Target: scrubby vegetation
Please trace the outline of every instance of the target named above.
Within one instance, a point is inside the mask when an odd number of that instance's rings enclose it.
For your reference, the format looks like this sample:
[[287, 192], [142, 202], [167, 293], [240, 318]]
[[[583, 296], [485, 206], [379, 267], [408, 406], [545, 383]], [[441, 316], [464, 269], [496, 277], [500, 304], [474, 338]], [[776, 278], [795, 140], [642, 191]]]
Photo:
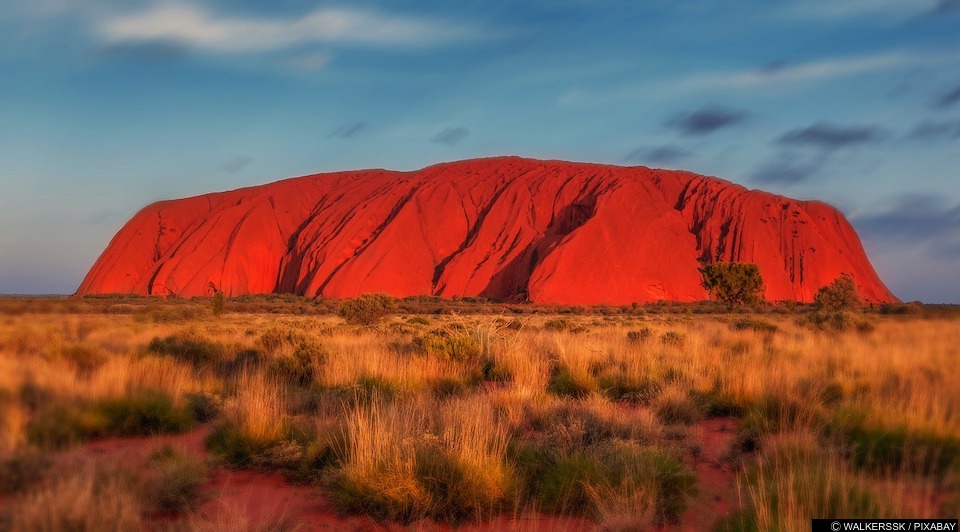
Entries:
[[[705, 453], [721, 457], [732, 513], [717, 516], [710, 525], [725, 530], [805, 530], [811, 516], [930, 517], [954, 515], [960, 500], [960, 390], [954, 386], [954, 369], [960, 361], [960, 321], [946, 310], [910, 305], [872, 309], [842, 305], [760, 307], [757, 312], [729, 314], [717, 306], [638, 306], [597, 309], [513, 307], [489, 302], [394, 301], [377, 296], [337, 303], [277, 297], [278, 314], [243, 311], [243, 305], [269, 305], [270, 298], [227, 300], [220, 318], [209, 312], [209, 303], [179, 302], [107, 298], [81, 302], [113, 311], [70, 314], [76, 300], [45, 302], [44, 313], [21, 312], [16, 302], [0, 302], [0, 338], [0, 525], [21, 529], [143, 529], [161, 512], [185, 528], [217, 528], [200, 509], [213, 494], [204, 487], [216, 469], [280, 475], [289, 483], [311, 485], [341, 513], [405, 524], [428, 520], [455, 524], [537, 512], [588, 521], [609, 530], [634, 530], [683, 521], [712, 510], [709, 487], [700, 475]], [[211, 463], [186, 450], [158, 444], [132, 465], [96, 462], [82, 448], [103, 439], [168, 436], [198, 430]], [[737, 431], [729, 449], [710, 449], [703, 429], [718, 417], [728, 418]], [[411, 313], [410, 308], [430, 309], [429, 315]], [[475, 313], [450, 313], [468, 307]]]

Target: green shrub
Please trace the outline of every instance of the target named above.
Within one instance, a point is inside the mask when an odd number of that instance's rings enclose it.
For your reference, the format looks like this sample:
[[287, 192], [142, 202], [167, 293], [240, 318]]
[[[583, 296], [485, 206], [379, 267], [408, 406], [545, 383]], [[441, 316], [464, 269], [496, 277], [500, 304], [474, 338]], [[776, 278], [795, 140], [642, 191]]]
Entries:
[[111, 436], [147, 436], [164, 433], [179, 433], [185, 431], [193, 424], [194, 416], [189, 406], [177, 407], [169, 397], [163, 393], [144, 391], [125, 397], [102, 400], [97, 402], [76, 404], [54, 403], [39, 412], [27, 427], [28, 441], [43, 448], [59, 449], [91, 438]]
[[734, 321], [731, 325], [731, 328], [736, 331], [740, 331], [751, 330], [759, 333], [774, 334], [780, 329], [775, 324], [759, 319], [754, 319], [746, 318]]
[[686, 340], [686, 336], [682, 333], [673, 331], [669, 331], [661, 335], [660, 340], [663, 345], [681, 348], [685, 345]]
[[741, 417], [744, 413], [744, 407], [731, 397], [717, 390], [712, 390], [708, 392], [691, 392], [693, 400], [699, 405], [699, 409], [709, 417]]
[[207, 479], [208, 471], [206, 465], [199, 459], [179, 451], [170, 446], [163, 446], [153, 452], [148, 461], [149, 472], [143, 482], [144, 500], [153, 505], [156, 510], [168, 512], [181, 512], [198, 507], [202, 502], [198, 488]]
[[662, 392], [662, 385], [655, 381], [648, 379], [636, 380], [619, 373], [604, 376], [599, 379], [599, 387], [603, 394], [612, 401], [633, 403], [643, 405], [648, 405]]
[[672, 393], [661, 394], [654, 403], [654, 408], [657, 418], [665, 424], [679, 424], [688, 425], [692, 424], [700, 419], [701, 415], [700, 409], [694, 399], [688, 395], [677, 392]]
[[96, 346], [85, 344], [71, 344], [60, 349], [59, 354], [73, 366], [79, 374], [88, 374], [99, 368], [106, 362], [107, 356]]
[[702, 277], [702, 285], [716, 300], [725, 302], [732, 307], [736, 305], [754, 305], [760, 302], [761, 296], [765, 289], [763, 280], [758, 265], [751, 263], [716, 262], [700, 269]]
[[214, 365], [222, 361], [226, 356], [226, 347], [221, 343], [210, 341], [196, 334], [184, 332], [162, 338], [156, 337], [149, 343], [147, 350], [152, 353], [171, 357], [198, 367]]
[[213, 454], [222, 458], [228, 463], [238, 466], [247, 466], [254, 455], [263, 451], [274, 442], [266, 442], [258, 441], [252, 438], [234, 424], [227, 422], [223, 422], [215, 425], [205, 440], [206, 449]]
[[513, 488], [514, 482], [511, 469], [502, 463], [479, 464], [459, 459], [435, 445], [421, 445], [416, 455], [417, 459], [416, 474], [425, 491], [431, 496], [431, 507], [427, 513], [431, 518], [454, 523], [469, 520], [474, 520], [495, 514], [506, 502]]
[[94, 406], [106, 421], [106, 429], [108, 434], [116, 436], [147, 436], [165, 433], [181, 433], [190, 428], [194, 421], [193, 413], [189, 407], [176, 407], [168, 395], [158, 392], [142, 392], [122, 398], [103, 400]]
[[814, 298], [814, 302], [818, 310], [829, 312], [835, 312], [857, 310], [863, 307], [863, 301], [860, 296], [855, 280], [852, 276], [845, 274], [839, 277], [830, 284], [819, 289]]
[[315, 342], [303, 341], [297, 345], [291, 355], [281, 355], [274, 359], [267, 368], [268, 374], [278, 377], [282, 381], [295, 386], [305, 387], [311, 385], [315, 379], [315, 369], [316, 365], [322, 364], [327, 355], [326, 350], [319, 344]]
[[562, 318], [554, 318], [546, 321], [543, 326], [546, 330], [560, 331], [570, 329], [570, 324], [569, 320]]
[[582, 453], [559, 459], [546, 470], [537, 488], [538, 501], [546, 511], [569, 513], [582, 513], [593, 518], [600, 517], [600, 505], [608, 502], [599, 496], [627, 498], [635, 502], [648, 504], [656, 520], [661, 523], [677, 518], [686, 507], [687, 499], [695, 490], [696, 477], [690, 469], [676, 458], [657, 449], [623, 441], [613, 441], [587, 449]]
[[427, 318], [420, 316], [415, 316], [408, 319], [407, 323], [411, 325], [421, 325], [426, 326], [430, 324], [430, 322]]
[[856, 467], [876, 472], [897, 471], [904, 470], [943, 478], [951, 474], [960, 473], [960, 438], [935, 434], [931, 431], [911, 430], [905, 426], [882, 426], [869, 422], [867, 413], [864, 409], [840, 408], [829, 415], [823, 426], [823, 435], [830, 441], [840, 445]]
[[572, 397], [577, 398], [584, 397], [598, 390], [598, 385], [595, 379], [591, 375], [581, 372], [573, 372], [566, 368], [557, 368], [553, 373], [547, 387], [547, 391], [555, 395], [563, 397]]
[[434, 356], [455, 361], [478, 361], [483, 354], [483, 347], [477, 336], [461, 331], [450, 332], [441, 330], [424, 335], [415, 337], [412, 342], [412, 349], [417, 353]]
[[58, 402], [50, 404], [39, 410], [27, 426], [26, 433], [28, 441], [33, 444], [45, 449], [61, 449], [80, 442], [94, 436], [106, 435], [109, 421], [103, 413], [96, 409], [84, 404], [72, 404]]
[[459, 396], [466, 394], [469, 388], [462, 380], [451, 377], [442, 377], [433, 382], [432, 387], [433, 393], [436, 398], [440, 399]]
[[868, 333], [874, 331], [874, 325], [861, 314], [846, 310], [839, 311], [816, 311], [810, 314], [800, 322], [820, 330], [845, 331], [855, 330], [862, 333]]
[[653, 335], [653, 331], [648, 328], [643, 328], [641, 329], [627, 332], [627, 339], [632, 342], [639, 343], [644, 342], [649, 339]]
[[337, 311], [338, 315], [345, 320], [348, 324], [369, 326], [378, 322], [393, 311], [396, 305], [394, 298], [384, 294], [367, 294], [351, 300], [346, 300], [341, 303]]
[[208, 393], [202, 392], [191, 393], [185, 394], [184, 398], [193, 417], [197, 422], [204, 423], [211, 421], [219, 415], [222, 407], [221, 402], [218, 398]]

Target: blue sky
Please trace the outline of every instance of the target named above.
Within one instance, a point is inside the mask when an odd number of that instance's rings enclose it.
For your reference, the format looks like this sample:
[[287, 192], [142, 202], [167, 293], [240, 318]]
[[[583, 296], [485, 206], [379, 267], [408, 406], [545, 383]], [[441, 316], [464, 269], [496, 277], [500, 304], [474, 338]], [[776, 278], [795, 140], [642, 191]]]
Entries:
[[0, 0], [0, 293], [71, 293], [118, 228], [142, 206], [155, 200], [235, 188], [308, 173], [375, 167], [414, 169], [442, 161], [503, 154], [686, 169], [794, 197], [823, 199], [839, 207], [853, 221], [880, 276], [902, 299], [960, 303], [960, 0], [652, 1], [599, 0], [321, 1], [224, 1]]

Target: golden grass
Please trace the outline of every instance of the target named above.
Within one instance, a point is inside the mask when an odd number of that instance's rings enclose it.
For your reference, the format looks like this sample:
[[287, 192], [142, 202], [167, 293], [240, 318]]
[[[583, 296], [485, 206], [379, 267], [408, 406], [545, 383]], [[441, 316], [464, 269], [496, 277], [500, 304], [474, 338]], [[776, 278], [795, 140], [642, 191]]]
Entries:
[[[948, 512], [938, 501], [960, 496], [960, 444], [960, 392], [953, 368], [960, 366], [960, 322], [955, 318], [921, 319], [871, 317], [877, 327], [870, 333], [817, 331], [797, 323], [793, 316], [763, 316], [779, 330], [731, 327], [734, 316], [567, 316], [562, 330], [547, 316], [521, 317], [517, 328], [502, 316], [434, 316], [416, 325], [399, 318], [373, 328], [347, 327], [338, 318], [227, 314], [224, 318], [153, 322], [125, 315], [21, 315], [0, 320], [0, 454], [26, 447], [28, 430], [49, 403], [77, 404], [122, 399], [144, 392], [161, 392], [180, 408], [201, 393], [223, 407], [216, 422], [253, 443], [244, 456], [275, 446], [294, 457], [283, 462], [306, 478], [320, 479], [343, 508], [388, 519], [472, 520], [537, 506], [537, 478], [524, 478], [562, 457], [589, 456], [596, 439], [635, 442], [676, 456], [694, 447], [697, 430], [684, 427], [712, 415], [733, 415], [741, 420], [740, 443], [760, 446], [756, 454], [734, 451], [742, 497], [741, 512], [761, 529], [796, 530], [822, 510], [886, 516], [933, 517]], [[656, 520], [657, 485], [587, 484], [586, 491], [599, 525], [610, 530], [640, 528]], [[237, 367], [203, 366], [146, 349], [152, 340], [182, 334], [223, 346], [227, 364], [246, 350], [256, 355]], [[294, 356], [294, 343], [262, 348], [261, 336], [275, 327], [322, 346], [323, 355], [310, 359], [307, 383], [286, 381], [270, 371], [272, 362]], [[462, 359], [407, 349], [419, 335], [467, 335], [480, 351]], [[57, 483], [34, 489], [23, 501], [48, 501], [56, 493], [90, 497], [83, 468]], [[46, 527], [31, 510], [40, 502], [26, 504], [17, 522]], [[541, 445], [540, 466], [523, 453]]]

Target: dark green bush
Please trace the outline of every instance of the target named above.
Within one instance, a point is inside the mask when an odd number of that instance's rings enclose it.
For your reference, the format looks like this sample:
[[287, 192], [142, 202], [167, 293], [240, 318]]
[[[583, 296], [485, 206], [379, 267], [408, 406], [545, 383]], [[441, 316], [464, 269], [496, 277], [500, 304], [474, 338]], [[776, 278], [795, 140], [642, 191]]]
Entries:
[[844, 274], [839, 277], [830, 284], [819, 289], [814, 298], [814, 302], [818, 310], [829, 312], [836, 312], [858, 310], [864, 306], [857, 287], [856, 282], [852, 276]]
[[143, 482], [144, 498], [155, 510], [167, 512], [181, 512], [196, 508], [204, 501], [199, 492], [199, 486], [206, 480], [208, 472], [206, 465], [198, 458], [188, 455], [169, 446], [163, 446], [152, 453], [148, 461], [149, 472]]
[[546, 330], [560, 331], [569, 329], [571, 325], [569, 320], [562, 318], [554, 318], [546, 321], [543, 326]]
[[652, 330], [648, 328], [643, 328], [641, 329], [627, 332], [627, 338], [629, 341], [639, 343], [644, 342], [650, 338], [653, 334]]
[[169, 356], [198, 367], [205, 366], [211, 366], [220, 362], [226, 357], [226, 349], [223, 344], [208, 340], [196, 334], [184, 332], [168, 336], [164, 338], [156, 337], [148, 344], [147, 351], [155, 354]]
[[643, 405], [649, 405], [660, 393], [663, 385], [650, 379], [636, 380], [632, 379], [622, 374], [603, 375], [599, 380], [599, 387], [602, 393], [612, 401], [633, 403]]
[[106, 421], [106, 431], [112, 436], [147, 436], [165, 433], [180, 433], [190, 428], [194, 421], [193, 413], [189, 407], [176, 407], [170, 397], [160, 392], [141, 392], [124, 398], [104, 400], [94, 406]]
[[393, 312], [396, 306], [394, 298], [384, 294], [367, 294], [351, 300], [346, 300], [341, 303], [336, 313], [349, 324], [370, 326], [378, 322], [386, 316]]
[[557, 368], [553, 373], [547, 387], [547, 391], [558, 396], [580, 398], [598, 390], [598, 384], [591, 375], [578, 372], [572, 372], [566, 368]]
[[759, 333], [774, 334], [780, 329], [775, 324], [759, 319], [744, 318], [734, 321], [731, 325], [732, 330], [740, 331], [751, 330]]
[[685, 345], [686, 341], [686, 336], [682, 333], [673, 331], [669, 331], [662, 334], [660, 340], [663, 345], [676, 347], [681, 348]]
[[615, 493], [627, 494], [636, 491], [650, 493], [651, 501], [658, 522], [665, 522], [677, 518], [686, 507], [687, 499], [695, 490], [696, 477], [690, 468], [674, 457], [654, 448], [641, 446], [630, 442], [614, 441], [609, 443], [586, 448], [583, 452], [558, 459], [546, 469], [537, 487], [537, 500], [544, 509], [551, 512], [582, 514], [595, 518], [599, 517], [596, 497], [591, 494], [591, 488], [598, 488]]

